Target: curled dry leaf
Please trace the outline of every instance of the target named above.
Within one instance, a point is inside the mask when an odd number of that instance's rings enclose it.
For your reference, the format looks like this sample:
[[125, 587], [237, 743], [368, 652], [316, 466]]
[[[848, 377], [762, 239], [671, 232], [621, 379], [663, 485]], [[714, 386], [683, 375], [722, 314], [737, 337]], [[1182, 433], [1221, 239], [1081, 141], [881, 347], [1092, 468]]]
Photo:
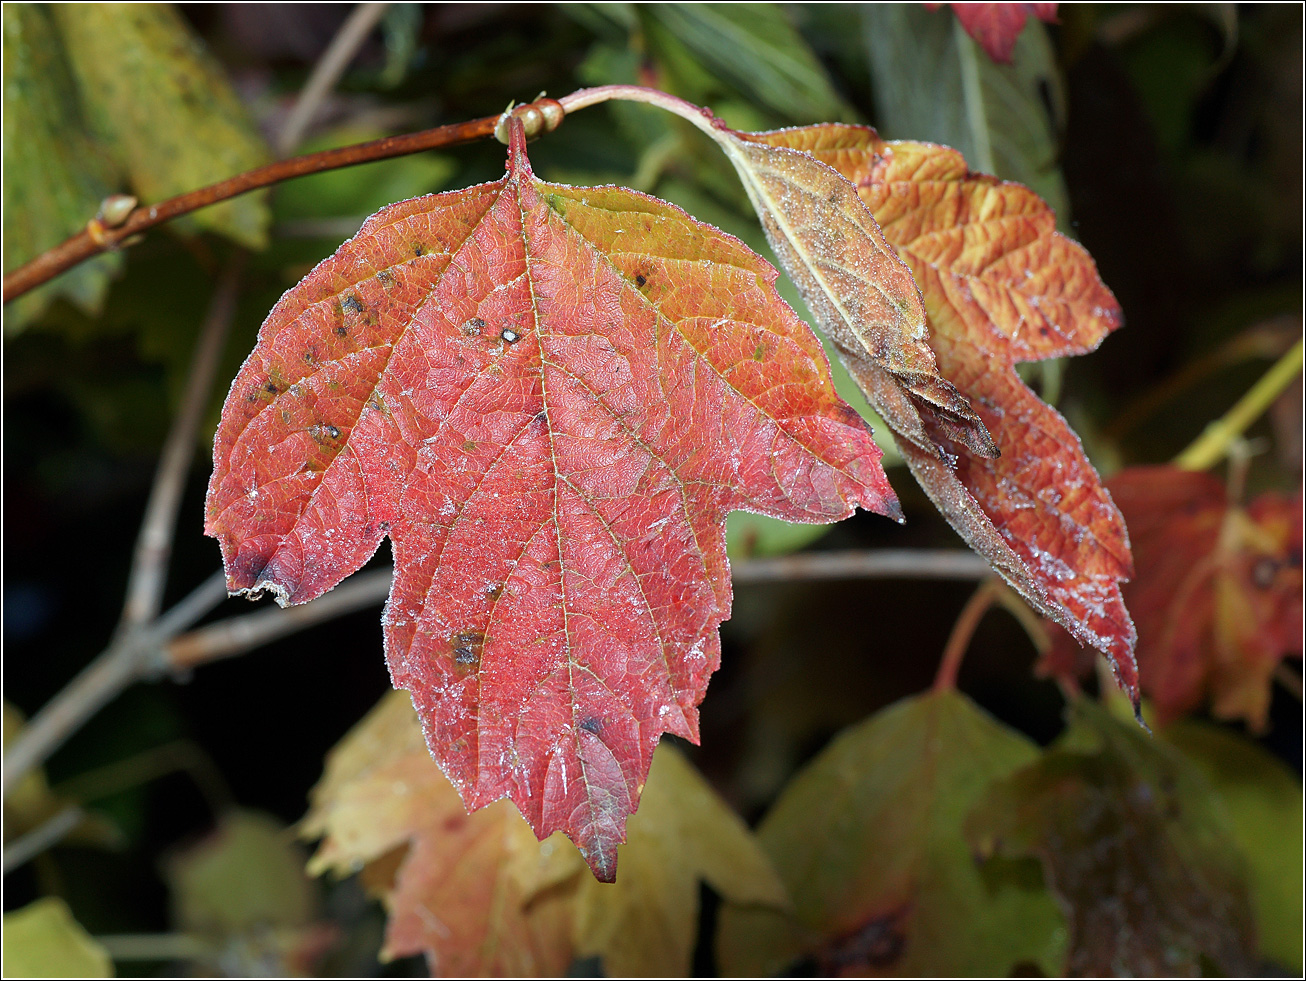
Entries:
[[306, 836], [324, 838], [309, 871], [345, 874], [362, 869], [362, 878], [384, 897], [389, 914], [383, 957], [425, 954], [433, 974], [449, 976], [558, 976], [575, 957], [600, 956], [608, 976], [688, 976], [697, 927], [700, 879], [736, 903], [784, 907], [784, 890], [765, 855], [746, 827], [673, 748], [664, 746], [656, 753], [642, 807], [630, 822], [630, 840], [621, 847], [622, 876], [617, 884], [599, 883], [586, 873], [578, 852], [560, 834], [538, 843], [527, 824], [506, 800], [468, 816], [456, 791], [429, 756], [417, 717], [404, 694], [389, 694], [332, 752], [301, 829]]
[[867, 426], [836, 394], [820, 343], [774, 291], [775, 270], [736, 240], [659, 200], [621, 188], [576, 188], [539, 182], [533, 174], [516, 124], [505, 178], [489, 184], [403, 202], [383, 210], [278, 303], [261, 329], [259, 343], [233, 383], [217, 434], [205, 530], [220, 540], [232, 592], [272, 591], [283, 604], [307, 602], [359, 567], [389, 535], [397, 572], [383, 623], [393, 683], [411, 691], [433, 753], [472, 809], [509, 795], [541, 838], [562, 829], [577, 843], [599, 879], [612, 880], [626, 818], [636, 808], [656, 743], [664, 731], [697, 740], [697, 706], [719, 661], [718, 625], [728, 615], [731, 594], [724, 542], [724, 517], [738, 507], [799, 523], [837, 521], [859, 507], [900, 516]]
[[849, 181], [800, 145], [795, 148], [758, 136], [713, 126], [707, 129], [735, 166], [777, 256], [868, 400], [894, 431], [928, 453], [939, 453], [926, 420], [980, 456], [991, 457], [998, 453], [984, 425], [965, 398], [940, 373], [928, 340], [925, 307], [912, 273], [886, 241], [875, 218]]
[[1077, 640], [1107, 653], [1123, 688], [1137, 701], [1137, 674], [1133, 656], [1135, 633], [1119, 589], [1132, 570], [1126, 525], [1071, 429], [1056, 411], [1041, 401], [1016, 375], [1014, 363], [1088, 352], [1121, 323], [1120, 309], [1084, 248], [1055, 232], [1055, 215], [1038, 196], [1024, 187], [969, 172], [960, 153], [934, 144], [883, 141], [867, 127], [830, 124], [746, 136], [750, 140], [802, 151], [827, 164], [852, 183], [875, 216], [886, 238], [910, 268], [922, 291], [932, 347], [942, 374], [966, 397], [1002, 454], [997, 458], [978, 454], [940, 413], [920, 417], [936, 451], [924, 450], [916, 433], [894, 431], [900, 448], [915, 476], [954, 528], [1033, 606], [1068, 629]]
[[[1302, 656], [1302, 499], [1271, 492], [1260, 495], [1245, 508], [1229, 502], [1224, 484], [1212, 475], [1181, 470], [1172, 466], [1128, 468], [1109, 480], [1109, 488], [1129, 521], [1137, 576], [1124, 591], [1139, 627], [1138, 660], [1142, 690], [1153, 702], [1161, 726], [1200, 708], [1209, 698], [1216, 717], [1245, 720], [1255, 730], [1265, 729], [1274, 672], [1285, 657]], [[1045, 672], [1074, 677], [1083, 664], [1069, 638], [1059, 634], [1042, 668]]]

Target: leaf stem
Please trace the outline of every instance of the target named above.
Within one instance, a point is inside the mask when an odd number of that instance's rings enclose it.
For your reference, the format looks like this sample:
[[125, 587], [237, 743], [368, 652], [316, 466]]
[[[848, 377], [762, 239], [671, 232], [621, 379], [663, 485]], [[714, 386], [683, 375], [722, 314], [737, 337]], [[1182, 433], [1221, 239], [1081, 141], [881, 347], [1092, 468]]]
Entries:
[[964, 606], [954, 625], [943, 652], [933, 685], [935, 691], [954, 689], [960, 665], [979, 624], [997, 597], [1002, 585], [998, 579], [990, 578], [980, 585]]
[[1210, 423], [1199, 437], [1174, 459], [1174, 464], [1179, 468], [1189, 470], [1205, 470], [1219, 462], [1226, 456], [1232, 444], [1274, 401], [1303, 368], [1303, 342], [1301, 338], [1253, 385], [1223, 417]]

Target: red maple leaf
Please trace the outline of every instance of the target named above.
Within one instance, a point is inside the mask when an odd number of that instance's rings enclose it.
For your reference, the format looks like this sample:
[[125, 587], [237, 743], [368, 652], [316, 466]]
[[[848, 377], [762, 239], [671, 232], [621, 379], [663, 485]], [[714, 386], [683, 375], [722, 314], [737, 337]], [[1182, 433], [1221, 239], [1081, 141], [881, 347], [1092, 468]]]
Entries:
[[471, 810], [510, 796], [541, 838], [559, 828], [575, 840], [599, 879], [611, 880], [627, 816], [634, 811], [662, 732], [698, 739], [697, 706], [719, 661], [718, 625], [728, 616], [731, 595], [723, 522], [729, 510], [744, 508], [791, 521], [822, 522], [845, 518], [857, 507], [899, 514], [867, 427], [836, 395], [819, 342], [774, 291], [775, 270], [737, 241], [658, 199], [620, 188], [574, 188], [537, 181], [516, 123], [505, 176], [494, 183], [406, 201], [384, 209], [276, 305], [230, 391], [217, 435], [205, 531], [220, 540], [232, 592], [271, 591], [284, 606], [314, 599], [366, 562], [386, 535], [393, 541], [396, 575], [384, 617], [387, 658], [395, 685], [411, 691], [431, 750]]
[[[1285, 656], [1302, 656], [1302, 500], [1268, 491], [1243, 508], [1229, 502], [1223, 482], [1210, 475], [1169, 466], [1127, 468], [1108, 482], [1130, 526], [1137, 574], [1124, 591], [1138, 627], [1138, 663], [1142, 690], [1152, 699], [1162, 726], [1200, 707], [1209, 696], [1216, 717], [1246, 719], [1253, 729], [1263, 729], [1267, 721], [1273, 673]], [[1090, 669], [1067, 636], [1056, 633], [1053, 648], [1040, 667], [1043, 672], [1076, 678]]]
[[[1012, 60], [1015, 45], [1028, 16], [1032, 15], [1045, 22], [1056, 23], [1057, 3], [950, 3], [951, 7], [962, 26], [975, 41], [980, 44], [995, 62], [1009, 64]], [[936, 9], [943, 4], [925, 4], [929, 9]]]

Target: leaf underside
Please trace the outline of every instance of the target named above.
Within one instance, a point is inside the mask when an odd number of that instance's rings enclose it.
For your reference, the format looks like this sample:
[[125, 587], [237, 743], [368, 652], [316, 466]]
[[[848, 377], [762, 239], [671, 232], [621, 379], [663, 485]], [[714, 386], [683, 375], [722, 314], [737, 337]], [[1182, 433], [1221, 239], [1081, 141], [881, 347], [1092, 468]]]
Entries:
[[891, 414], [885, 416], [914, 475], [954, 528], [1034, 607], [1064, 626], [1079, 642], [1107, 653], [1122, 687], [1138, 702], [1134, 628], [1121, 597], [1120, 582], [1133, 574], [1126, 524], [1072, 431], [1057, 411], [1041, 401], [1014, 372], [1015, 363], [1089, 352], [1122, 323], [1120, 309], [1084, 248], [1055, 232], [1055, 215], [1037, 195], [1022, 186], [971, 173], [958, 152], [933, 144], [883, 141], [867, 127], [828, 124], [747, 136], [752, 140], [804, 151], [838, 171], [855, 186], [891, 244], [912, 271], [923, 295], [930, 343], [942, 374], [969, 402], [1002, 454], [995, 458], [975, 453], [937, 413], [920, 416], [934, 449], [923, 448], [917, 434], [899, 431]]
[[397, 571], [384, 618], [387, 659], [395, 685], [411, 692], [432, 751], [471, 809], [511, 796], [540, 838], [561, 829], [575, 841], [600, 880], [615, 877], [616, 847], [643, 788], [653, 749], [664, 731], [697, 740], [697, 705], [719, 660], [718, 624], [728, 615], [731, 595], [722, 524], [729, 510], [743, 508], [791, 521], [828, 523], [862, 508], [899, 514], [865, 423], [836, 396], [819, 342], [773, 290], [775, 271], [736, 240], [654, 198], [619, 188], [573, 188], [536, 181], [517, 133], [503, 180], [385, 208], [278, 303], [261, 329], [258, 345], [234, 381], [217, 435], [205, 530], [220, 540], [232, 592], [272, 591], [283, 604], [310, 601], [363, 564], [388, 535]]

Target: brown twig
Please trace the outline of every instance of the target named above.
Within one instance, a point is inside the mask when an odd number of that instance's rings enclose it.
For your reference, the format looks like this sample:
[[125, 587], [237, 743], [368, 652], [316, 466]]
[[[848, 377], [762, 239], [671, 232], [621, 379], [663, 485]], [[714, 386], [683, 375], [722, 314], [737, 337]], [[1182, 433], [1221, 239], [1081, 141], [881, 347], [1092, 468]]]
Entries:
[[254, 190], [296, 177], [373, 161], [406, 155], [492, 136], [499, 116], [491, 116], [405, 135], [390, 137], [278, 161], [237, 175], [212, 185], [171, 198], [154, 205], [135, 208], [121, 225], [111, 228], [99, 227], [95, 238], [85, 229], [4, 276], [3, 302], [7, 303], [80, 263], [100, 253], [118, 248], [129, 238], [166, 221]]
[[136, 544], [119, 631], [119, 637], [153, 620], [159, 613], [174, 536], [178, 509], [195, 450], [199, 426], [211, 392], [217, 368], [235, 312], [244, 253], [238, 252], [221, 274], [203, 323], [190, 368], [182, 403], [174, 419], [165, 442]]

